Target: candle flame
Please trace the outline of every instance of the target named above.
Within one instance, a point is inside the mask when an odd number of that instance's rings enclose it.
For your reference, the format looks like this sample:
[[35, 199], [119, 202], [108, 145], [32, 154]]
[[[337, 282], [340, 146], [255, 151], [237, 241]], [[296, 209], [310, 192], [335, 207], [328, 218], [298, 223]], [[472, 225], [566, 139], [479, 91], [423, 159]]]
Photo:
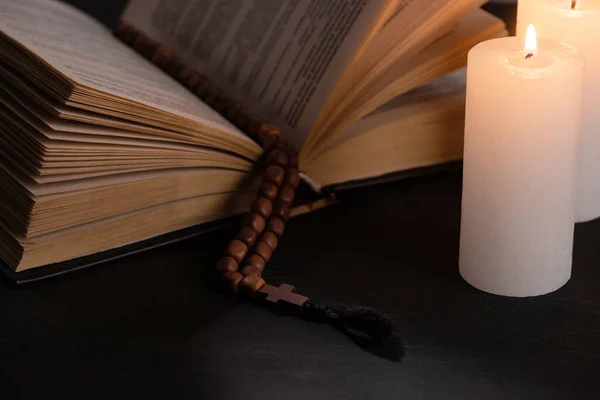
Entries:
[[526, 54], [526, 58], [530, 58], [537, 55], [538, 51], [537, 46], [537, 37], [535, 27], [531, 23], [527, 30], [525, 42], [525, 47], [524, 49]]

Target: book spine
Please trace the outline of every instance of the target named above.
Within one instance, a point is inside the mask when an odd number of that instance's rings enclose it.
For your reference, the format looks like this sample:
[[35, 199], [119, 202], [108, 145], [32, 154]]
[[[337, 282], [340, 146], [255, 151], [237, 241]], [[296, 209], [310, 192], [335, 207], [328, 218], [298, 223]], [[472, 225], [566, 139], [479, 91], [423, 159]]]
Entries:
[[178, 81], [221, 115], [255, 140], [260, 143], [277, 128], [266, 121], [254, 115], [245, 109], [228, 94], [217, 86], [212, 80], [189, 65], [171, 49], [155, 41], [133, 26], [122, 21], [114, 31], [115, 36], [138, 53], [156, 65], [173, 78]]

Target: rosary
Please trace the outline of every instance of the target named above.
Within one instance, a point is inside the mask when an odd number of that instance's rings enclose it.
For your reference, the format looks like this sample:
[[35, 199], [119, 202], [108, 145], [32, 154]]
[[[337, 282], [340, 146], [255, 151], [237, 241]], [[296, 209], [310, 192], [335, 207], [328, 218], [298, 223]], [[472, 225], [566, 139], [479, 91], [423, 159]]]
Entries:
[[[267, 284], [262, 277], [262, 273], [281, 239], [300, 180], [297, 151], [281, 136], [278, 128], [255, 117], [224, 93], [209, 79], [194, 69], [186, 66], [184, 61], [171, 50], [157, 43], [131, 25], [121, 23], [115, 31], [117, 37], [185, 86], [202, 100], [259, 143], [263, 150], [262, 165], [264, 169], [262, 182], [258, 190], [257, 197], [244, 219], [235, 237], [228, 245], [216, 268], [221, 287], [230, 294], [243, 296], [257, 303], [270, 305], [278, 311], [310, 321], [328, 323], [341, 331], [360, 346], [388, 359], [397, 360], [404, 354], [401, 342], [392, 340], [393, 327], [389, 318], [370, 308], [359, 306], [333, 307], [311, 301], [308, 297], [297, 294], [293, 286], [284, 283], [278, 287]], [[383, 342], [391, 342], [384, 347]]]

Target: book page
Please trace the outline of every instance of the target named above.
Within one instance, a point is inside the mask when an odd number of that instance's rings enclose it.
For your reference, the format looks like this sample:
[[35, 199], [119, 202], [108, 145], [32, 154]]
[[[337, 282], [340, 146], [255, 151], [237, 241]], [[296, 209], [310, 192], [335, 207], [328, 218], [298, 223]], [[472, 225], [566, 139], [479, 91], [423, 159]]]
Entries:
[[194, 64], [253, 112], [276, 123], [294, 145], [301, 147], [337, 79], [376, 25], [382, 12], [396, 1], [380, 0], [245, 0], [131, 0], [122, 18], [154, 39], [171, 47], [189, 62]]
[[41, 0], [0, 0], [0, 28], [3, 34], [11, 38], [41, 58], [52, 67], [67, 78], [80, 85], [177, 115], [184, 118], [225, 131], [246, 140], [250, 140], [216, 112], [178, 83], [116, 39], [108, 29], [92, 18], [73, 8], [57, 1]]

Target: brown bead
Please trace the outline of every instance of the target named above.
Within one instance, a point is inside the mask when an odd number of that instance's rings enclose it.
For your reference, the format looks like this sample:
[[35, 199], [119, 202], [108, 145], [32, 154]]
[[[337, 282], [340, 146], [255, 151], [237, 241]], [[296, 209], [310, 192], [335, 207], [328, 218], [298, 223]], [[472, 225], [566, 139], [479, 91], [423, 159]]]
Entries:
[[136, 50], [142, 55], [146, 58], [151, 59], [159, 46], [158, 44], [144, 35], [140, 34], [133, 40], [132, 47]]
[[262, 257], [256, 254], [251, 254], [246, 261], [247, 265], [251, 265], [261, 270], [261, 271], [265, 268], [266, 262]]
[[195, 72], [194, 68], [192, 68], [188, 66], [184, 66], [179, 75], [179, 81], [185, 84], [186, 84], [189, 79]]
[[244, 277], [240, 284], [240, 291], [244, 294], [248, 296], [252, 297], [256, 296], [258, 290], [262, 288], [265, 284], [264, 279], [259, 275], [249, 275]]
[[244, 266], [241, 271], [242, 275], [246, 276], [251, 275], [261, 275], [262, 271], [262, 269], [250, 264]]
[[264, 218], [268, 218], [270, 216], [272, 211], [273, 205], [272, 201], [264, 197], [259, 197], [254, 203], [252, 207], [252, 211], [258, 214]]
[[297, 152], [295, 148], [290, 142], [286, 141], [285, 142], [284, 150], [290, 155], [292, 154], [296, 154], [297, 156]]
[[222, 115], [225, 114], [228, 109], [231, 102], [229, 99], [222, 97], [216, 101], [213, 107], [218, 113]]
[[278, 199], [286, 203], [291, 204], [294, 198], [295, 194], [295, 189], [288, 184], [283, 184], [279, 191]]
[[127, 43], [131, 43], [134, 39], [138, 32], [133, 26], [125, 23], [120, 23], [115, 31], [116, 35], [123, 41]]
[[269, 124], [262, 124], [259, 129], [258, 134], [259, 140], [264, 141], [267, 137], [271, 136], [275, 136], [279, 137], [280, 135], [280, 130], [276, 126]]
[[290, 215], [290, 204], [282, 201], [278, 199], [273, 204], [272, 216], [282, 219], [283, 221], [287, 221], [289, 219]]
[[229, 272], [235, 272], [239, 269], [239, 265], [237, 261], [232, 257], [228, 256], [223, 256], [219, 261], [217, 265], [217, 270], [222, 274]]
[[246, 131], [249, 119], [248, 121], [248, 115], [245, 110], [241, 110], [239, 114], [237, 115], [235, 123], [237, 127], [241, 129], [242, 131]]
[[235, 239], [230, 242], [227, 250], [227, 254], [232, 257], [236, 260], [238, 264], [242, 262], [248, 250], [248, 246], [240, 240]]
[[265, 173], [265, 180], [271, 181], [275, 183], [278, 187], [281, 186], [285, 176], [285, 172], [283, 168], [279, 166], [273, 165], [271, 165], [266, 168]]
[[299, 186], [300, 178], [298, 170], [294, 168], [289, 168], [286, 173], [285, 179], [286, 183], [287, 183], [295, 189]]
[[179, 77], [185, 65], [184, 60], [179, 57], [172, 57], [168, 63], [167, 70], [168, 73], [173, 77]]
[[263, 232], [261, 236], [259, 241], [267, 244], [273, 252], [276, 248], [278, 243], [278, 239], [276, 235], [272, 232], [267, 230]]
[[213, 93], [216, 92], [216, 88], [212, 81], [208, 79], [203, 79], [199, 85], [197, 87], [195, 93], [200, 97], [204, 99], [209, 93]]
[[280, 239], [283, 234], [285, 225], [284, 221], [280, 218], [271, 216], [273, 217], [269, 218], [267, 229], [272, 232]]
[[262, 233], [265, 227], [266, 223], [265, 219], [261, 216], [255, 213], [249, 213], [244, 219], [242, 223], [244, 225], [246, 225], [254, 229], [258, 234]]
[[208, 88], [205, 80], [201, 80], [197, 85], [194, 91], [195, 95], [202, 99], [207, 91], [208, 91]]
[[253, 227], [247, 225], [243, 225], [238, 232], [236, 238], [246, 244], [249, 248], [252, 247], [256, 240], [258, 236], [258, 235], [257, 231], [252, 228]]
[[235, 295], [237, 295], [240, 284], [244, 278], [242, 274], [238, 272], [226, 272], [222, 278], [223, 288], [228, 292]]
[[298, 168], [299, 164], [299, 160], [298, 156], [294, 150], [293, 152], [289, 153], [288, 154], [288, 163], [289, 167], [296, 168]]
[[173, 51], [165, 47], [161, 46], [159, 46], [155, 51], [152, 57], [152, 60], [155, 64], [160, 65], [168, 59], [174, 55]]
[[206, 95], [209, 91], [213, 90], [213, 86], [214, 86], [210, 80], [204, 76], [199, 83], [196, 88], [196, 94], [197, 94], [201, 93], [202, 97]]
[[282, 138], [281, 137], [279, 141], [277, 144], [276, 148], [286, 152], [286, 153], [290, 151], [288, 150], [290, 146], [287, 141], [286, 141]]
[[238, 114], [241, 112], [241, 107], [238, 103], [232, 102], [229, 108], [226, 113], [226, 115], [227, 119], [231, 122], [235, 122]]
[[269, 152], [273, 149], [277, 147], [277, 146], [280, 142], [280, 136], [272, 135], [267, 137], [262, 141], [261, 141], [263, 149], [265, 152]]
[[216, 89], [211, 89], [213, 90], [207, 90], [204, 94], [203, 101], [210, 106], [213, 107], [220, 98], [220, 96]]
[[275, 200], [277, 198], [278, 192], [278, 187], [272, 182], [267, 181], [262, 183], [260, 187], [258, 192], [259, 196], [261, 196], [267, 198], [271, 200]]
[[262, 125], [264, 125], [263, 121], [257, 117], [250, 115], [249, 114], [248, 119], [247, 132], [253, 136], [257, 137]]
[[195, 71], [194, 71], [186, 81], [186, 85], [190, 90], [195, 91], [197, 87], [202, 81], [204, 79], [202, 75]]
[[265, 243], [261, 241], [259, 241], [255, 246], [253, 249], [253, 252], [261, 257], [267, 262], [271, 259], [272, 251], [268, 244]]
[[286, 167], [288, 163], [288, 157], [286, 153], [282, 150], [280, 149], [273, 149], [275, 150], [271, 151], [267, 157], [267, 164], [270, 165], [278, 165], [282, 167]]

